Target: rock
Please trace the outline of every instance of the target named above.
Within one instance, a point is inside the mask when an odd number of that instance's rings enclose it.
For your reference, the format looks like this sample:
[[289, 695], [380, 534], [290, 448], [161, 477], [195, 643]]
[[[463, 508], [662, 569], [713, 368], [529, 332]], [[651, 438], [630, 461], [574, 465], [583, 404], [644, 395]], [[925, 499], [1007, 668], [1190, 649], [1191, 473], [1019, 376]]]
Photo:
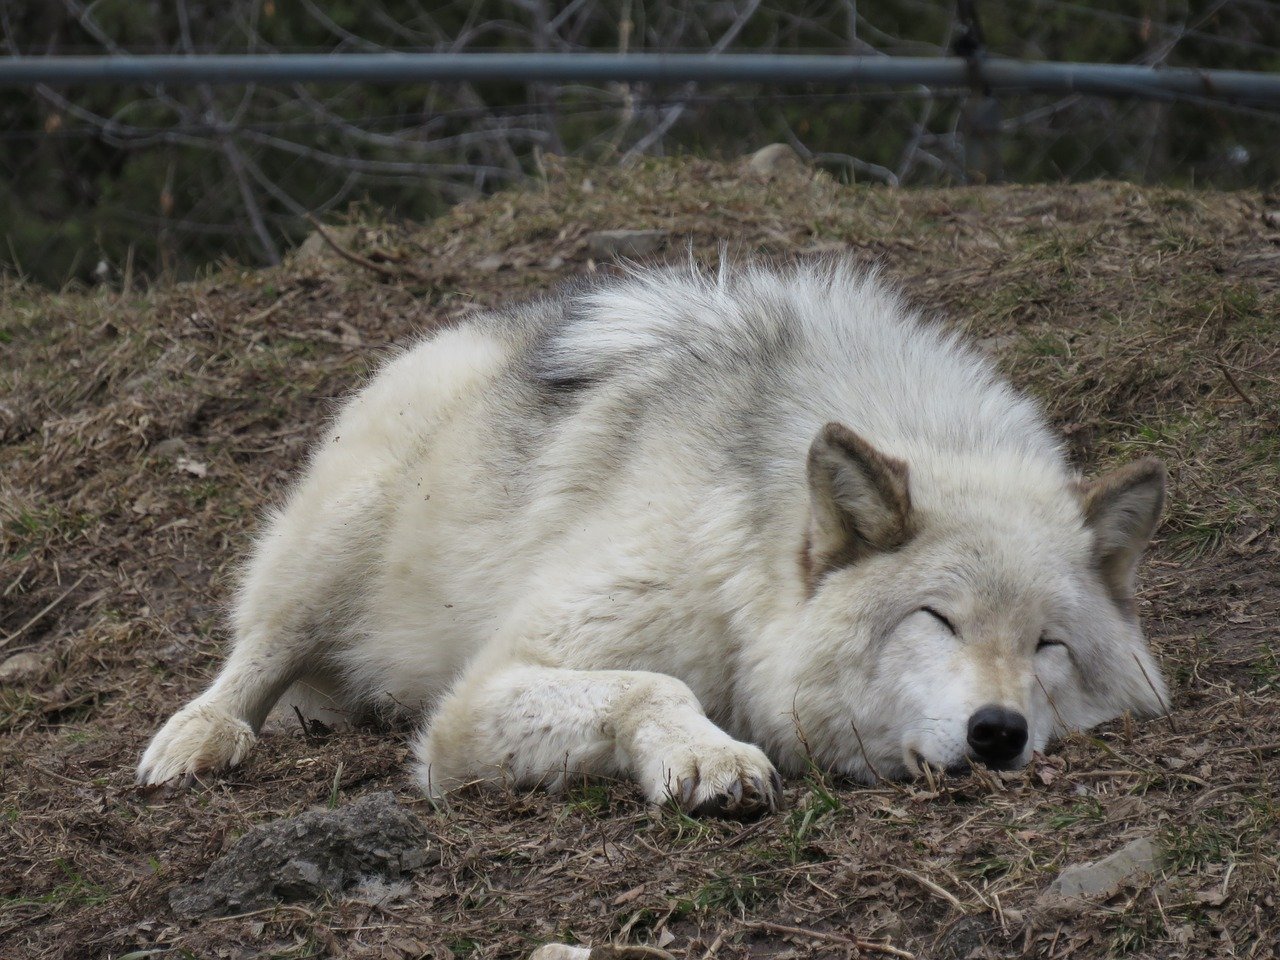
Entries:
[[317, 810], [255, 827], [239, 838], [223, 856], [212, 865], [202, 881], [169, 893], [172, 910], [183, 917], [222, 915], [252, 911], [283, 901], [312, 900], [375, 880], [385, 883], [399, 879], [426, 864], [439, 862], [439, 854], [426, 848], [426, 830], [417, 816], [401, 805], [390, 792], [372, 794], [342, 808]]
[[596, 259], [621, 258], [635, 258], [653, 254], [659, 250], [668, 236], [668, 232], [661, 230], [609, 230], [593, 232], [586, 239], [589, 255]]
[[190, 446], [185, 439], [178, 437], [171, 437], [158, 442], [152, 447], [151, 451], [154, 455], [168, 459], [176, 459], [190, 455]]
[[766, 146], [749, 155], [746, 161], [747, 170], [754, 175], [771, 178], [783, 175], [796, 174], [808, 174], [809, 170], [806, 164], [790, 145], [782, 143], [774, 143]]
[[[319, 231], [312, 231], [295, 250], [292, 255], [294, 263], [309, 263], [341, 262], [343, 258], [333, 248]], [[325, 230], [331, 238], [341, 246], [349, 248], [356, 237], [359, 228], [349, 225], [342, 226], [327, 226]]]
[[48, 664], [47, 659], [32, 651], [25, 651], [13, 655], [4, 660], [0, 665], [0, 682], [7, 683], [16, 683], [25, 682], [38, 677], [44, 673]]
[[1163, 852], [1151, 838], [1143, 837], [1131, 842], [1105, 858], [1092, 863], [1070, 866], [1064, 869], [1044, 893], [1041, 900], [1088, 899], [1111, 895], [1127, 883], [1149, 877], [1159, 872]]
[[528, 960], [588, 960], [591, 953], [590, 948], [560, 944], [548, 944], [534, 950]]
[[603, 945], [592, 947], [574, 946], [562, 944], [547, 944], [537, 949], [530, 955], [529, 960], [675, 960], [674, 956], [665, 950], [643, 946]]

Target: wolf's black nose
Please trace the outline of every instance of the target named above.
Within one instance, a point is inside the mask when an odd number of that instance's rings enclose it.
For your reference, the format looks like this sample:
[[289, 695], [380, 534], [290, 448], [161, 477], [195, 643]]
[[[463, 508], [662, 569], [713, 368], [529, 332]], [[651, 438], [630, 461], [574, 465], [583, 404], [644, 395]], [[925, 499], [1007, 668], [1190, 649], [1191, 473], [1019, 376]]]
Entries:
[[971, 716], [968, 725], [968, 742], [976, 757], [989, 767], [999, 769], [1007, 767], [1020, 755], [1028, 739], [1027, 719], [1019, 712], [1000, 706], [988, 705], [980, 708]]

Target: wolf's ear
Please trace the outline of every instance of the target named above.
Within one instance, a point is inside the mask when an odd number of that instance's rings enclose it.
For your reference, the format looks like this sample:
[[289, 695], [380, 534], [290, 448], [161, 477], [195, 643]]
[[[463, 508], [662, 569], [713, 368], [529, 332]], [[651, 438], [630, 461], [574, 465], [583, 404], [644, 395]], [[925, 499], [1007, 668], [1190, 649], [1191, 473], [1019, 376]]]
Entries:
[[811, 521], [804, 553], [804, 565], [811, 582], [828, 569], [850, 563], [869, 551], [892, 549], [909, 539], [911, 528], [911, 509], [906, 464], [875, 449], [870, 443], [840, 423], [832, 422], [823, 427], [809, 448], [808, 465], [811, 505]]
[[1137, 564], [1158, 522], [1165, 496], [1166, 469], [1156, 458], [1145, 458], [1113, 471], [1082, 486], [1083, 506], [1087, 526], [1092, 530], [1095, 540], [1095, 562], [1113, 598], [1123, 604], [1132, 601]]

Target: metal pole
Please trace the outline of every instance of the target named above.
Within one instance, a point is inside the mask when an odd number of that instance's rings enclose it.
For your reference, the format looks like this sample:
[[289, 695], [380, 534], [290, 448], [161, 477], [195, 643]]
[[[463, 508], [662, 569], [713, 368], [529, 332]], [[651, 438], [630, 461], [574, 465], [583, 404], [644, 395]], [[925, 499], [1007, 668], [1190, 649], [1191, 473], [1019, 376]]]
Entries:
[[[920, 85], [967, 90], [975, 80], [970, 63], [958, 58], [857, 57], [804, 55], [696, 54], [486, 54], [389, 53], [385, 54], [308, 54], [73, 57], [0, 57], [0, 85], [113, 83], [166, 84], [289, 84], [307, 82], [352, 82], [393, 83], [506, 81], [511, 82], [562, 81], [597, 82], [820, 83], [851, 87]], [[993, 91], [1055, 93], [1074, 93], [1162, 100], [1190, 97], [1258, 104], [1280, 104], [1280, 74], [1124, 65], [1036, 62], [984, 58], [977, 68], [979, 81]]]

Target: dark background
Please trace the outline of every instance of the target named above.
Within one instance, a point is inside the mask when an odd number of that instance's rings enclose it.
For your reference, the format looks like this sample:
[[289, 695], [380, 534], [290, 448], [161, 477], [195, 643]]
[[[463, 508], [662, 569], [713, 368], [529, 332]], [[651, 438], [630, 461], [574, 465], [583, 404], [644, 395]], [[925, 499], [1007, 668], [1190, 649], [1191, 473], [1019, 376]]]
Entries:
[[[311, 230], [303, 214], [339, 216], [362, 204], [403, 219], [426, 219], [458, 200], [510, 185], [536, 172], [539, 151], [626, 164], [645, 154], [691, 153], [729, 158], [781, 140], [843, 179], [907, 185], [963, 183], [986, 179], [1048, 183], [1106, 178], [1158, 184], [1268, 189], [1280, 179], [1276, 112], [1189, 100], [1160, 104], [1069, 95], [1001, 97], [993, 153], [980, 177], [966, 160], [964, 95], [920, 89], [850, 93], [829, 88], [475, 84], [145, 88], [104, 84], [0, 91], [0, 260], [6, 270], [54, 287], [72, 283], [141, 283], [158, 276], [184, 278], [225, 257], [249, 264], [273, 263]], [[859, 4], [852, 0], [610, 0], [436, 3], [416, 0], [226, 0], [179, 3], [131, 0], [0, 0], [4, 50], [11, 54], [374, 52], [387, 50], [844, 52], [861, 55], [946, 55], [957, 31], [954, 4], [906, 0]], [[1014, 0], [977, 5], [991, 53], [1031, 59], [1280, 70], [1280, 5], [1262, 0], [1142, 0]]]

